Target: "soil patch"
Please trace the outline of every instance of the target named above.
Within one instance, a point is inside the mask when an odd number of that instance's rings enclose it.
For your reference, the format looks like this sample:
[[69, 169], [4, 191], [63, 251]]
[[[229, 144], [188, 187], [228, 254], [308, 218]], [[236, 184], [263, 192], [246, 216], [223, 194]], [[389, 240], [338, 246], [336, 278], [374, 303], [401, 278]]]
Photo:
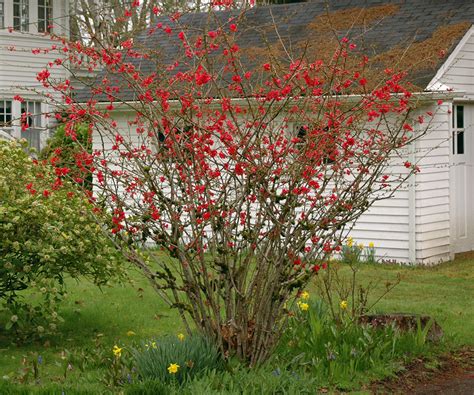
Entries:
[[369, 388], [373, 393], [378, 394], [395, 393], [427, 395], [437, 394], [470, 395], [474, 394], [474, 348], [470, 347], [440, 356], [437, 360], [417, 359], [409, 364], [406, 368], [395, 377], [373, 383]]

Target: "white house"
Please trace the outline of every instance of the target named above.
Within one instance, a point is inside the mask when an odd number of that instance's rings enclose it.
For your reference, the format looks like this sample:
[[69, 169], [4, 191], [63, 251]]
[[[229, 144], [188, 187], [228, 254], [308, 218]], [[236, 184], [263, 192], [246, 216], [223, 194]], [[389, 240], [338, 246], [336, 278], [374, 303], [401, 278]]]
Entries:
[[[50, 110], [41, 93], [44, 89], [41, 83], [37, 81], [36, 76], [47, 64], [58, 57], [58, 53], [50, 52], [44, 53], [44, 50], [50, 48], [52, 43], [48, 37], [49, 32], [60, 36], [67, 35], [69, 31], [69, 0], [0, 0], [0, 130], [15, 138], [26, 138], [31, 146], [40, 149], [44, 144], [49, 136], [48, 127], [52, 121], [44, 117]], [[23, 131], [21, 127], [21, 114], [26, 112], [31, 114], [28, 119], [29, 128]], [[65, 78], [67, 74], [66, 69], [55, 68], [52, 73], [55, 78]], [[26, 100], [22, 103], [13, 99], [18, 94]]]
[[[408, 263], [433, 264], [453, 258], [456, 253], [474, 250], [474, 27], [474, 3], [470, 0], [366, 0], [316, 1], [257, 8], [247, 11], [244, 18], [244, 26], [239, 35], [239, 44], [242, 52], [282, 39], [295, 45], [301, 36], [310, 37], [316, 45], [327, 38], [326, 32], [363, 37], [364, 50], [372, 56], [380, 56], [380, 62], [397, 62], [403, 53], [412, 53], [410, 79], [416, 87], [420, 100], [419, 113], [435, 112], [431, 132], [414, 144], [408, 154], [410, 161], [419, 165], [421, 171], [390, 199], [380, 201], [359, 219], [351, 234], [356, 242], [366, 244], [374, 242], [379, 259]], [[189, 14], [179, 20], [180, 25], [195, 26], [207, 19], [204, 14]], [[115, 117], [124, 132], [129, 129], [127, 121], [133, 118], [133, 113], [117, 109]], [[167, 40], [167, 36], [159, 32], [143, 40], [148, 45], [159, 45], [160, 40]], [[172, 64], [174, 57], [172, 46], [163, 45], [161, 56]], [[152, 72], [154, 64], [140, 63], [141, 70]], [[429, 63], [416, 63], [434, 53], [436, 58]], [[91, 94], [85, 92], [78, 94], [77, 101], [84, 101]], [[133, 92], [128, 92], [123, 100], [134, 101]], [[228, 19], [231, 14], [222, 13], [222, 20]], [[163, 22], [173, 26], [173, 21], [163, 18]], [[260, 35], [263, 31], [266, 36], [264, 41]], [[275, 24], [279, 34], [275, 34]]]

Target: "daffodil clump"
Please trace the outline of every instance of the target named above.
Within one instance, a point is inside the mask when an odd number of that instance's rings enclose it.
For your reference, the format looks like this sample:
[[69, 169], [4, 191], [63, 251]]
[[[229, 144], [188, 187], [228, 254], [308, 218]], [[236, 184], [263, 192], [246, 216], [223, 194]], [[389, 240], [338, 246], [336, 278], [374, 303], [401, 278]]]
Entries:
[[177, 333], [176, 335], [164, 337], [159, 339], [151, 339], [143, 343], [142, 347], [132, 351], [139, 377], [145, 380], [156, 380], [163, 383], [182, 382], [195, 376], [207, 370], [220, 370], [224, 366], [220, 352], [213, 344], [198, 335], [188, 336], [182, 333]]
[[345, 244], [342, 246], [340, 258], [343, 263], [354, 264], [362, 262], [371, 263], [376, 263], [375, 252], [375, 244], [370, 241], [366, 247], [363, 243], [356, 243], [352, 237], [348, 237]]

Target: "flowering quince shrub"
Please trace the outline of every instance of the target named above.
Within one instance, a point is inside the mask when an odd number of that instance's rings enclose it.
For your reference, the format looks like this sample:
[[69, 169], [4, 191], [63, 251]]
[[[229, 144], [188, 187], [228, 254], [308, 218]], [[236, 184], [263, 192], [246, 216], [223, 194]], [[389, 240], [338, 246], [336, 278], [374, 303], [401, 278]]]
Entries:
[[[374, 74], [369, 61], [348, 38], [335, 41], [330, 53], [316, 60], [303, 51], [292, 54], [250, 58], [239, 35], [244, 28], [237, 13], [211, 13], [201, 22], [181, 23], [181, 16], [159, 17], [143, 35], [116, 48], [87, 46], [57, 38], [57, 43], [72, 69], [75, 65], [100, 70], [97, 80], [78, 96], [68, 81], [54, 81], [49, 70], [64, 63], [59, 60], [38, 73], [38, 81], [63, 103], [61, 117], [66, 118], [66, 133], [75, 138], [75, 125], [87, 122], [97, 144], [92, 153], [82, 152], [78, 157], [94, 175], [94, 201], [107, 206], [113, 217], [109, 231], [119, 242], [124, 256], [142, 270], [162, 299], [179, 311], [189, 331], [191, 320], [201, 333], [215, 341], [224, 356], [235, 355], [254, 364], [267, 359], [285, 326], [285, 306], [319, 271], [327, 268], [329, 256], [340, 251], [345, 228], [356, 220], [377, 200], [390, 197], [418, 167], [406, 160], [406, 147], [428, 130], [430, 113], [419, 122], [410, 116], [417, 105], [402, 71], [386, 69]], [[141, 249], [144, 243], [154, 243], [163, 253]]]
[[[113, 276], [120, 274], [118, 255], [110, 240], [102, 233], [94, 218], [92, 207], [82, 194], [78, 194], [68, 181], [57, 180], [57, 171], [47, 163], [32, 160], [26, 152], [26, 142], [10, 142], [0, 141], [0, 300], [2, 304], [0, 313], [1, 325], [22, 335], [35, 334], [40, 335], [55, 331], [57, 324], [62, 320], [58, 313], [58, 304], [64, 296], [64, 280], [66, 276], [76, 278], [84, 276], [99, 284], [104, 284]], [[32, 293], [38, 295], [38, 304], [29, 304], [23, 291], [28, 291], [28, 299]]]

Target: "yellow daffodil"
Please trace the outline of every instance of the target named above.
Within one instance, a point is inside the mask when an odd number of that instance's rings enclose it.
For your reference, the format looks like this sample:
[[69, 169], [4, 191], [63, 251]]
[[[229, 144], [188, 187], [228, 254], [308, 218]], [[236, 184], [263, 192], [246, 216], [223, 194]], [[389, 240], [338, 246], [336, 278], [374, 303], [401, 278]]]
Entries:
[[307, 311], [309, 308], [309, 304], [307, 303], [302, 302], [298, 302], [297, 304], [301, 311]]
[[175, 363], [171, 363], [167, 369], [170, 374], [176, 374], [178, 371], [180, 367], [181, 366]]
[[185, 337], [186, 336], [182, 333], [179, 333], [177, 336], [177, 337], [180, 341], [184, 341]]
[[121, 348], [116, 345], [114, 345], [113, 350], [112, 350], [114, 355], [117, 357], [120, 357], [121, 356], [122, 348]]
[[155, 349], [157, 348], [156, 342], [154, 341], [152, 342], [151, 343], [151, 347]]
[[350, 237], [348, 238], [346, 243], [348, 247], [352, 247], [354, 242], [353, 243], [353, 239], [354, 238]]
[[308, 300], [310, 295], [309, 294], [307, 291], [303, 291], [300, 295], [300, 298], [303, 300]]
[[135, 336], [136, 334], [134, 331], [130, 330], [125, 334], [130, 337], [132, 336]]
[[364, 244], [363, 243], [359, 243], [358, 246], [359, 249], [362, 250], [364, 249]]
[[369, 248], [374, 248], [374, 246], [375, 246], [373, 242], [371, 242], [368, 244]]
[[348, 302], [346, 300], [342, 300], [340, 303], [340, 308], [343, 310], [347, 309], [348, 305]]

